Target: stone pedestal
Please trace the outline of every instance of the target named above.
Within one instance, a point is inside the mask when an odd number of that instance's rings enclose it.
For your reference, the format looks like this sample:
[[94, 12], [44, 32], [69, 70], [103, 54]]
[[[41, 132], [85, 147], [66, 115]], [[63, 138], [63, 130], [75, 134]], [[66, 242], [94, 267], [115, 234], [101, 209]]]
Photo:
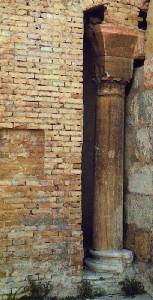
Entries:
[[122, 250], [112, 250], [98, 251], [90, 250], [91, 257], [86, 260], [86, 264], [89, 268], [91, 270], [94, 272], [107, 273], [120, 274], [124, 272], [125, 272], [126, 269], [131, 267], [133, 260], [133, 255], [131, 251], [124, 249]]
[[96, 134], [95, 157], [96, 155], [95, 166], [95, 189], [93, 219], [94, 219], [93, 230], [93, 250], [90, 250], [91, 257], [86, 260], [86, 265], [92, 270], [98, 272], [114, 272], [119, 273], [123, 272], [125, 267], [132, 263], [132, 252], [123, 249], [123, 174], [124, 170], [123, 166], [124, 162], [124, 94], [125, 86], [132, 77], [134, 56], [137, 39], [137, 31], [130, 28], [108, 24], [93, 26], [90, 30], [90, 35], [96, 55], [95, 60], [95, 66], [97, 85]]

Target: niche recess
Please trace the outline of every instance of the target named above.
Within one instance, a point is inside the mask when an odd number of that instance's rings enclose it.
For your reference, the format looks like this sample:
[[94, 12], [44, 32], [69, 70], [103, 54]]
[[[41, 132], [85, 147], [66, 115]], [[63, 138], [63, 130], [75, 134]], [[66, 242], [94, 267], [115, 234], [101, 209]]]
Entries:
[[85, 257], [87, 250], [91, 247], [92, 241], [92, 229], [93, 207], [94, 185], [94, 160], [95, 152], [94, 154], [95, 136], [95, 131], [96, 109], [96, 84], [94, 78], [94, 55], [88, 35], [88, 28], [91, 22], [93, 24], [101, 23], [104, 18], [104, 6], [101, 5], [96, 7], [85, 12], [84, 17], [84, 49], [83, 54], [84, 58], [83, 71], [83, 80], [84, 118], [84, 124], [83, 133], [84, 137], [83, 140], [82, 163], [82, 228], [84, 237], [84, 241]]
[[44, 178], [44, 131], [42, 130], [4, 129], [0, 129], [0, 160], [1, 164], [0, 171], [0, 180], [1, 202], [3, 204], [1, 208], [1, 215], [3, 215], [3, 222], [0, 222], [0, 229], [4, 229], [4, 221], [5, 223], [5, 227], [11, 226], [11, 230], [22, 224], [23, 226], [23, 220], [27, 214], [29, 215], [29, 207], [34, 207], [39, 198], [38, 199], [38, 194], [40, 190], [40, 180]]

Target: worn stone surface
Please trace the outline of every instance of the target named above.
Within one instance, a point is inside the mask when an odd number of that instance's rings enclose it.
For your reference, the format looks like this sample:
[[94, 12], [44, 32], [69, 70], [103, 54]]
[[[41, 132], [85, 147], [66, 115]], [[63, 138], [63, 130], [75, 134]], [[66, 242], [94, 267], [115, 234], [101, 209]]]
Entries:
[[136, 254], [138, 259], [145, 258], [145, 260], [149, 260], [151, 256], [151, 239], [150, 232], [139, 231], [136, 233], [135, 240], [135, 252]]
[[153, 32], [153, 1], [151, 0], [149, 4], [149, 7], [147, 17], [147, 23], [148, 25], [146, 35], [146, 41], [145, 50], [146, 56], [145, 63], [144, 84], [146, 89], [152, 89], [153, 87], [153, 66], [153, 38], [152, 40]]
[[129, 173], [128, 191], [132, 193], [142, 194], [147, 195], [153, 195], [153, 188], [152, 190], [153, 184], [152, 180], [153, 176], [153, 167], [151, 166], [143, 166], [145, 167], [140, 166], [136, 163], [134, 167], [132, 167]]
[[137, 263], [135, 267], [137, 275], [137, 278], [142, 281], [143, 284], [145, 288], [145, 290], [147, 290], [149, 294], [153, 297], [152, 294], [153, 296], [153, 267], [151, 263], [142, 262], [138, 262], [140, 263]]
[[121, 286], [120, 282], [122, 282], [125, 278], [127, 276], [133, 276], [134, 274], [134, 273], [133, 269], [129, 268], [129, 270], [127, 267], [126, 271], [117, 274], [116, 272], [92, 272], [85, 270], [83, 278], [91, 283], [94, 292], [97, 293], [97, 292], [100, 294], [111, 295], [113, 298], [113, 295], [115, 295], [114, 297], [118, 297], [119, 294], [121, 294]]
[[[153, 147], [152, 143], [153, 137], [153, 121], [152, 117], [153, 107], [153, 96], [150, 79], [147, 67], [152, 68], [150, 62], [146, 60], [145, 66], [137, 69], [135, 73], [135, 78], [129, 95], [127, 99], [127, 108], [126, 131], [126, 185], [127, 191], [125, 199], [126, 229], [125, 237], [127, 248], [133, 250], [136, 256], [139, 261], [144, 261], [149, 264], [152, 259], [152, 233], [153, 211], [153, 153], [152, 151]], [[149, 47], [148, 45], [147, 54], [148, 59], [150, 59], [149, 51]], [[145, 272], [142, 270], [142, 278], [145, 278]], [[143, 85], [143, 77], [145, 85]], [[149, 86], [146, 85], [148, 81]]]
[[137, 227], [147, 231], [148, 229], [149, 231], [152, 225], [152, 212], [151, 214], [153, 207], [153, 198], [152, 196], [137, 194], [129, 193], [131, 194], [127, 194], [126, 203], [126, 222], [129, 224], [135, 224]]

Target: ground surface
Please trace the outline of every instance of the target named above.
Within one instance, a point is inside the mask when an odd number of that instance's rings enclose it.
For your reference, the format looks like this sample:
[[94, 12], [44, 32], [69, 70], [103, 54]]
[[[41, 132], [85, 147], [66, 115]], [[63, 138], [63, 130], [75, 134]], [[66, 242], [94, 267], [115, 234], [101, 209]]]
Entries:
[[150, 296], [146, 294], [142, 295], [139, 295], [132, 298], [128, 297], [129, 298], [122, 296], [116, 296], [118, 295], [112, 296], [104, 296], [99, 299], [102, 300], [131, 300], [129, 299], [136, 300], [153, 300], [153, 298]]

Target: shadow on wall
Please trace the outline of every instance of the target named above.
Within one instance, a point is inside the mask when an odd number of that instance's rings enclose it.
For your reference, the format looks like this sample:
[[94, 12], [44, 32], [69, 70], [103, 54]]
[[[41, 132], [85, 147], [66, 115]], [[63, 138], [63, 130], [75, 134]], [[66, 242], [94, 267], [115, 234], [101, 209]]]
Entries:
[[93, 77], [93, 64], [92, 51], [90, 43], [85, 36], [84, 43], [84, 101], [84, 128], [83, 132], [84, 136], [83, 144], [82, 159], [82, 218], [83, 216], [82, 226], [84, 237], [84, 248], [90, 248], [92, 241], [92, 222], [93, 208], [94, 186], [94, 155], [95, 133], [95, 117], [96, 109], [95, 111], [96, 105], [96, 88], [94, 84]]

